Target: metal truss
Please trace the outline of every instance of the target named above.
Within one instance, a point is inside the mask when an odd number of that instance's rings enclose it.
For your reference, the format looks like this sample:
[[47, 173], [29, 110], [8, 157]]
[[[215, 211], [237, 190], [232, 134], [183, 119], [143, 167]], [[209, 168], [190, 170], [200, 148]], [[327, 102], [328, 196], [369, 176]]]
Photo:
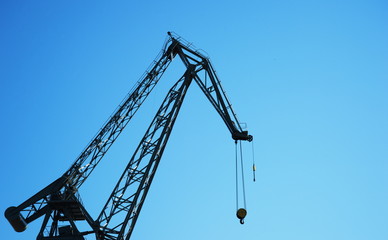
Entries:
[[[170, 135], [188, 88], [193, 80], [198, 84], [200, 88], [224, 121], [234, 140], [252, 140], [252, 136], [243, 130], [209, 59], [197, 50], [193, 46], [174, 34], [169, 33], [169, 37], [159, 55], [126, 98], [72, 165], [62, 176], [17, 207], [9, 207], [4, 214], [16, 231], [20, 232], [26, 229], [27, 224], [44, 215], [43, 223], [37, 238], [39, 240], [83, 240], [85, 235], [94, 234], [97, 240], [128, 240], [131, 235]], [[95, 168], [137, 111], [158, 82], [176, 55], [181, 59], [186, 67], [185, 73], [171, 88], [141, 141], [98, 217], [95, 221], [88, 213], [78, 195], [78, 190]], [[78, 227], [78, 222], [86, 222], [90, 229], [80, 231]], [[68, 225], [62, 227], [60, 223], [67, 223]]]

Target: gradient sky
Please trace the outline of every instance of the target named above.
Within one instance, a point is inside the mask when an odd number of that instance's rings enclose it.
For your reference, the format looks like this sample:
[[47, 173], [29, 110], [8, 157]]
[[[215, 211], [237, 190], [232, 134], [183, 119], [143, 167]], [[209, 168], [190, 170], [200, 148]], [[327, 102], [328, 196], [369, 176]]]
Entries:
[[[150, 64], [162, 47], [167, 31], [174, 31], [209, 55], [238, 116], [255, 138], [256, 182], [252, 181], [251, 144], [244, 144], [248, 217], [241, 226], [235, 216], [234, 145], [226, 126], [196, 85], [192, 85], [186, 98], [131, 239], [184, 239], [343, 240], [388, 240], [388, 2], [375, 0], [313, 1], [130, 1], [4, 1], [0, 3], [0, 123], [1, 139], [0, 210], [20, 204], [65, 172]], [[80, 191], [86, 207], [94, 217], [98, 213], [165, 94], [167, 89], [183, 72], [179, 63], [174, 63], [135, 118]], [[0, 217], [1, 239], [16, 240], [34, 240], [40, 228], [41, 219], [31, 223], [24, 233], [15, 233], [5, 218]]]

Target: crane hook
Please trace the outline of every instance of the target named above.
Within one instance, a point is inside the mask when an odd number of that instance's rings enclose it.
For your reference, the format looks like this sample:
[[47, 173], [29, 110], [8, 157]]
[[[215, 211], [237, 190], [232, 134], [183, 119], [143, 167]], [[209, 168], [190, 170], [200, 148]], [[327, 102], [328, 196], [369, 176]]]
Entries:
[[236, 215], [239, 220], [240, 218], [240, 224], [244, 224], [244, 218], [246, 217], [247, 213], [246, 209], [242, 208], [240, 208], [239, 210], [238, 208]]

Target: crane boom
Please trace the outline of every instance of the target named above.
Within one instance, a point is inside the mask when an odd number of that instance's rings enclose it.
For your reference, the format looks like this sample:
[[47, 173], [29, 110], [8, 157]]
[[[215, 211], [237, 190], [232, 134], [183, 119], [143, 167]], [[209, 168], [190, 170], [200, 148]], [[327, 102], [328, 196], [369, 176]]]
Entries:
[[[192, 71], [194, 67], [190, 66], [182, 77], [170, 90], [141, 141], [117, 184], [97, 220], [99, 226], [103, 226], [100, 231], [103, 235], [99, 239], [129, 239], [152, 181], [175, 122], [188, 88], [192, 81], [193, 75]], [[119, 212], [123, 212], [126, 216], [124, 221], [119, 221], [112, 228], [110, 223], [113, 218], [120, 217]]]
[[[162, 50], [156, 59], [137, 84], [68, 170], [58, 179], [18, 206], [8, 208], [4, 214], [16, 231], [20, 232], [26, 229], [27, 224], [45, 215], [37, 240], [53, 240], [78, 239], [83, 240], [85, 235], [95, 234], [97, 240], [129, 240], [166, 145], [188, 88], [193, 80], [195, 81], [224, 121], [234, 140], [244, 140], [251, 141], [253, 137], [246, 131], [243, 131], [210, 60], [183, 40], [175, 35], [168, 32], [169, 36]], [[177, 54], [186, 67], [185, 73], [171, 88], [121, 176], [98, 217], [94, 221], [83, 205], [77, 189], [84, 183], [153, 89]], [[86, 230], [80, 230], [77, 226], [78, 221], [86, 221], [90, 228]], [[66, 222], [70, 225], [60, 226], [59, 222]]]
[[[57, 192], [61, 192], [63, 198], [68, 199], [72, 196], [83, 183], [91, 173], [131, 119], [154, 88], [174, 57], [174, 51], [175, 44], [171, 44], [171, 39], [169, 38], [164, 45], [161, 51], [148, 69], [115, 112], [91, 141], [68, 170], [58, 179], [21, 204], [17, 207], [11, 207], [7, 209], [7, 217], [16, 231], [20, 232], [25, 230], [27, 224], [47, 213], [48, 209], [49, 195]], [[19, 213], [24, 212], [24, 216]]]

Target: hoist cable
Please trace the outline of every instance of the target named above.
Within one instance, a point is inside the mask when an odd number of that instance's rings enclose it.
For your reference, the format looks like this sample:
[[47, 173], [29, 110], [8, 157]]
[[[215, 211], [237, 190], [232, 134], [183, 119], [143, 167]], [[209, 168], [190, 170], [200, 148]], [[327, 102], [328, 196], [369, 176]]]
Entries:
[[[240, 223], [244, 225], [244, 219], [247, 215], [246, 204], [245, 181], [244, 173], [243, 156], [243, 152], [241, 140], [239, 148], [240, 152], [240, 157], [238, 153], [237, 139], [235, 142], [235, 160], [236, 186], [236, 215], [239, 220], [240, 218]], [[239, 166], [241, 169], [241, 179], [242, 191], [243, 207], [239, 208], [239, 170], [240, 172]], [[240, 165], [239, 162], [239, 156], [240, 158]]]
[[256, 177], [256, 169], [255, 160], [254, 145], [254, 140], [252, 140], [252, 153], [253, 163], [252, 167], [253, 173], [253, 180], [255, 183]]
[[241, 173], [242, 183], [243, 195], [244, 207], [246, 210], [246, 200], [245, 187], [244, 174], [243, 157], [242, 144], [240, 140], [240, 153], [241, 169]]
[[237, 143], [237, 139], [235, 142], [235, 174], [236, 180], [235, 178], [236, 190], [236, 209], [237, 211], [239, 206], [238, 201], [238, 154]]

